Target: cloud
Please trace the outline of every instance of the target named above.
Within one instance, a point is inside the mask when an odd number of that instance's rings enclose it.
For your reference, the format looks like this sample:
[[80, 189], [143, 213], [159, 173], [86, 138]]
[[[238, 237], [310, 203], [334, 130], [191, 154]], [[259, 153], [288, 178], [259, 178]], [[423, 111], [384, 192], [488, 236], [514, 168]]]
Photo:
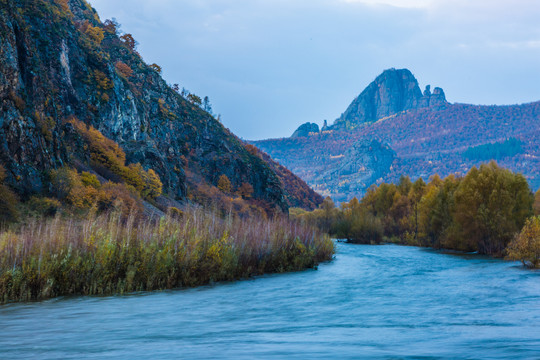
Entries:
[[368, 5], [377, 5], [390, 6], [402, 8], [423, 8], [428, 7], [433, 4], [433, 0], [342, 0], [343, 2], [348, 3], [358, 3]]

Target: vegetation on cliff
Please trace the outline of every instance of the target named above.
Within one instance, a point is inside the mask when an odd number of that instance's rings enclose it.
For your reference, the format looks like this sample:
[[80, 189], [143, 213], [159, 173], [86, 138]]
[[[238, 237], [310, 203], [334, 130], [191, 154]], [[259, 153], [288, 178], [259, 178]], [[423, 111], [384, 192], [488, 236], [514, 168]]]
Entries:
[[[183, 202], [206, 202], [209, 197], [217, 198], [226, 208], [234, 199], [247, 207], [254, 207], [270, 216], [276, 212], [286, 212], [288, 207], [286, 197], [295, 197], [294, 192], [286, 190], [269, 163], [246, 149], [245, 144], [214, 118], [209, 99], [193, 94], [177, 85], [168, 85], [161, 76], [161, 67], [156, 64], [147, 64], [137, 51], [137, 42], [131, 34], [122, 31], [120, 24], [113, 20], [101, 21], [95, 10], [85, 0], [3, 0], [0, 9], [0, 40], [3, 45], [0, 51], [0, 95], [2, 110], [0, 114], [0, 141], [7, 145], [0, 148], [0, 162], [6, 170], [6, 183], [24, 199], [46, 193], [49, 189], [49, 170], [68, 167], [98, 175], [101, 182], [124, 183], [135, 188], [144, 201], [157, 199], [161, 195], [169, 200]], [[231, 192], [219, 191], [218, 180], [225, 174], [231, 183]], [[241, 187], [253, 189], [248, 196], [240, 197], [235, 195]]]
[[[412, 183], [408, 177], [402, 177], [398, 184], [383, 184], [371, 187], [362, 200], [353, 199], [337, 208], [328, 197], [319, 209], [311, 213], [296, 209], [291, 209], [291, 217], [314, 225], [336, 237], [359, 243], [380, 243], [384, 241], [410, 245], [449, 249], [499, 256], [507, 254], [513, 259], [518, 259], [538, 267], [538, 219], [527, 220], [533, 213], [534, 198], [525, 178], [521, 175], [499, 167], [495, 162], [482, 165], [478, 168], [474, 167], [463, 177], [449, 176], [444, 179], [434, 175], [427, 184], [420, 178]], [[534, 204], [534, 208], [538, 208], [538, 204]]]

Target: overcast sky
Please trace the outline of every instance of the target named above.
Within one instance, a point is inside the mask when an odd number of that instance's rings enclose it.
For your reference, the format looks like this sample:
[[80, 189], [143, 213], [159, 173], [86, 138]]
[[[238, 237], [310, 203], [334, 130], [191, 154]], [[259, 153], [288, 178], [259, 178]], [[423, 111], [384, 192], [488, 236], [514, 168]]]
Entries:
[[331, 124], [358, 94], [383, 70], [392, 67], [410, 69], [417, 78], [422, 89], [428, 84], [443, 87], [450, 102], [482, 104], [513, 104], [540, 100], [540, 0], [151, 0], [89, 0], [103, 20], [114, 17], [122, 24], [122, 31], [133, 34], [139, 44], [139, 51], [147, 63], [157, 63], [163, 67], [163, 76], [170, 83], [177, 83], [199, 96], [208, 95], [216, 114], [221, 114], [222, 123], [243, 139], [258, 139], [289, 136], [301, 124], [308, 121], [320, 124], [326, 118]]

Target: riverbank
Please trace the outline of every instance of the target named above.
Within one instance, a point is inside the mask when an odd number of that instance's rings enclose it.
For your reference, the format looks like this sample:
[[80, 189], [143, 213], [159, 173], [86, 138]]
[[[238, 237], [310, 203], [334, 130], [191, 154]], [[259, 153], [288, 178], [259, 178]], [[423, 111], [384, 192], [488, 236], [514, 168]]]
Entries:
[[139, 293], [129, 296], [69, 297], [34, 303], [16, 303], [0, 306], [0, 357], [12, 359], [78, 359], [82, 358], [133, 359], [157, 358], [162, 359], [407, 359], [431, 358], [442, 359], [535, 359], [540, 350], [540, 272], [526, 270], [517, 263], [476, 256], [447, 255], [422, 248], [390, 245], [372, 246], [337, 243], [335, 261], [321, 264], [316, 271], [305, 271], [258, 277], [253, 279], [177, 291]]
[[199, 209], [192, 209], [177, 217], [167, 216], [158, 221], [142, 220], [134, 216], [123, 217], [117, 212], [82, 219], [58, 217], [44, 220], [34, 219], [13, 229], [0, 232], [0, 303], [39, 300], [65, 295], [102, 295], [196, 286], [219, 281], [227, 281], [244, 278], [259, 274], [300, 270], [313, 267], [321, 262], [331, 260], [334, 252], [334, 244], [326, 235], [308, 226], [293, 223], [283, 217], [270, 220], [232, 217], [225, 218]]

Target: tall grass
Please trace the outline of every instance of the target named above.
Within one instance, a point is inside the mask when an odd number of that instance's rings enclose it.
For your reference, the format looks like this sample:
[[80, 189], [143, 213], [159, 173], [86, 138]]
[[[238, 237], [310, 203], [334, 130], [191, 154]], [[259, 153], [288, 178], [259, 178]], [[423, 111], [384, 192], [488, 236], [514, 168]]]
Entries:
[[312, 267], [322, 261], [331, 260], [335, 247], [330, 239], [316, 230], [284, 219], [262, 220], [229, 217], [225, 219], [199, 209], [191, 209], [180, 218], [168, 216], [158, 221], [140, 221], [134, 216], [123, 217], [117, 213], [93, 216], [83, 220], [58, 217], [46, 220], [34, 219], [16, 229], [6, 230], [0, 233], [0, 302], [39, 300], [64, 295], [101, 295], [201, 285], [216, 281], [233, 280], [258, 274], [298, 270]]

